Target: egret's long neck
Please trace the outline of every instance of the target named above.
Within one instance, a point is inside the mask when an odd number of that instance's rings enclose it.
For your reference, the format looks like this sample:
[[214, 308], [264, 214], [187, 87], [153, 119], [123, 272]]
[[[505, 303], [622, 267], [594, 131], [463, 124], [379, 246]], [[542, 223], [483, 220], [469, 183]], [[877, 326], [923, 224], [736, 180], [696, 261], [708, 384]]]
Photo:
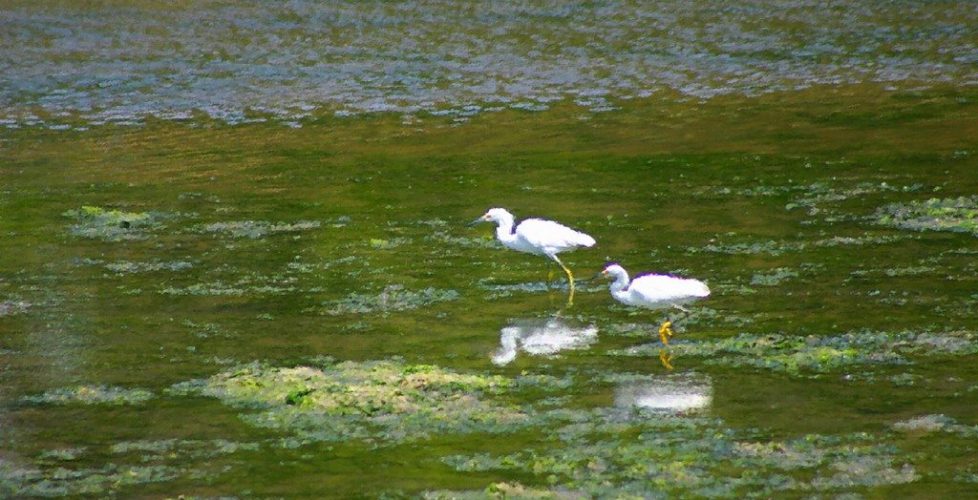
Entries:
[[611, 293], [615, 295], [625, 293], [630, 281], [628, 274], [624, 270], [615, 273], [615, 280], [610, 286]]
[[497, 221], [496, 235], [499, 240], [504, 243], [509, 243], [517, 240], [513, 230], [514, 220], [512, 216], [508, 214]]

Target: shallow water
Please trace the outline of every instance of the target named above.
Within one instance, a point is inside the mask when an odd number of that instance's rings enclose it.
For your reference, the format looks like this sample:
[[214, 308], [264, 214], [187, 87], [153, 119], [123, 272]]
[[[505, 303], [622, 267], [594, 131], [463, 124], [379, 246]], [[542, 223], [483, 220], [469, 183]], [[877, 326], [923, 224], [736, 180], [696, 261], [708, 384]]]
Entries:
[[[978, 434], [977, 205], [978, 127], [973, 69], [974, 10], [965, 4], [907, 3], [917, 16], [897, 16], [898, 4], [855, 6], [845, 12], [799, 1], [768, 22], [751, 14], [761, 3], [680, 12], [679, 4], [594, 4], [576, 10], [548, 4], [492, 8], [489, 21], [437, 37], [436, 50], [388, 44], [413, 30], [426, 41], [465, 15], [435, 3], [405, 10], [387, 5], [318, 7], [295, 1], [264, 9], [213, 2], [194, 12], [182, 5], [142, 15], [151, 5], [78, 12], [58, 3], [4, 9], [5, 60], [0, 161], [0, 496], [114, 495], [259, 496], [528, 496], [570, 492], [598, 496], [966, 495], [978, 490], [974, 439]], [[666, 349], [654, 334], [665, 314], [634, 311], [613, 302], [603, 281], [582, 281], [569, 308], [564, 281], [547, 282], [548, 262], [500, 248], [488, 228], [464, 225], [492, 206], [554, 218], [594, 236], [599, 245], [563, 258], [579, 279], [591, 278], [611, 258], [633, 272], [653, 270], [703, 279], [714, 293], [677, 322], [677, 335]], [[122, 64], [101, 37], [132, 38], [130, 69], [113, 85], [97, 86], [78, 75]], [[204, 45], [245, 58], [238, 67], [193, 69], [186, 59]], [[377, 75], [381, 45], [409, 67], [388, 77], [433, 79], [396, 88]], [[293, 59], [315, 48], [309, 58], [351, 79], [308, 77]], [[444, 85], [449, 60], [488, 67]], [[667, 24], [637, 43], [638, 18]], [[515, 52], [488, 43], [514, 31], [522, 34]], [[232, 117], [248, 108], [276, 118], [251, 124]], [[178, 81], [182, 92], [145, 80], [154, 70]], [[195, 20], [237, 19], [238, 38], [224, 36], [229, 25]], [[526, 29], [542, 19], [569, 32]], [[596, 73], [563, 78], [567, 64]], [[546, 37], [579, 40], [579, 52]], [[275, 67], [268, 80], [256, 79], [264, 63]], [[187, 32], [176, 45], [164, 27]], [[656, 55], [638, 65], [638, 48]], [[680, 60], [673, 77], [658, 72]], [[506, 73], [510, 88], [491, 86]]]

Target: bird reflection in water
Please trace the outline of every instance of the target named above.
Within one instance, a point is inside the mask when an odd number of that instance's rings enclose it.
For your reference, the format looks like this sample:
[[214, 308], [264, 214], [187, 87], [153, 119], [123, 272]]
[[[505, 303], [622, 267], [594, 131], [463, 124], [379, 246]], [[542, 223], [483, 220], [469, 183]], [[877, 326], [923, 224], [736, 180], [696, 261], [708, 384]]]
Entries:
[[597, 340], [598, 328], [594, 325], [576, 325], [558, 317], [517, 320], [500, 330], [500, 347], [492, 356], [492, 363], [501, 366], [508, 364], [514, 360], [520, 350], [530, 355], [537, 356], [552, 356], [561, 351], [587, 348]]
[[680, 413], [703, 410], [710, 406], [712, 402], [712, 384], [709, 378], [692, 374], [684, 374], [650, 378], [637, 382], [629, 382], [618, 387], [615, 392], [615, 406], [622, 408], [629, 408], [634, 407], [651, 410], [674, 413]]

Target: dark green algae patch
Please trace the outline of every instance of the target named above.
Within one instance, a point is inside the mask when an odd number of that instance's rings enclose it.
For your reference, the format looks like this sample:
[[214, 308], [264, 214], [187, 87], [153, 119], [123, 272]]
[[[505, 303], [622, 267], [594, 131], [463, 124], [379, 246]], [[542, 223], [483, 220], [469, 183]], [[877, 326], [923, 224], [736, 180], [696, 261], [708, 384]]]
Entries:
[[875, 222], [881, 225], [916, 231], [945, 231], [969, 233], [978, 237], [978, 195], [953, 198], [932, 198], [925, 200], [913, 201], [902, 203], [892, 203], [880, 208], [875, 215]]
[[[675, 357], [699, 358], [703, 364], [768, 370], [798, 377], [816, 377], [827, 373], [858, 369], [871, 369], [875, 366], [912, 364], [915, 358], [945, 356], [970, 356], [978, 353], [978, 335], [969, 331], [915, 331], [887, 332], [869, 330], [843, 333], [839, 335], [805, 336], [776, 333], [766, 334], [743, 333], [726, 338], [699, 340], [680, 340], [671, 342], [668, 351]], [[662, 346], [657, 344], [646, 344], [612, 351], [610, 355], [658, 357]]]

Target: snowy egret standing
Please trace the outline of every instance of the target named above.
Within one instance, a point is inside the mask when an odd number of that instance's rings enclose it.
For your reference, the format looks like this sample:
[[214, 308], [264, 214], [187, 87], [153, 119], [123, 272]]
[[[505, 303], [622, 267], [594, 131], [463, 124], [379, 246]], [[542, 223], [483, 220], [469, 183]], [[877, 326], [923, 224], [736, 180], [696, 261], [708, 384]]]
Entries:
[[[689, 312], [683, 305], [709, 296], [710, 291], [706, 284], [698, 280], [680, 278], [667, 275], [647, 274], [639, 275], [630, 281], [627, 271], [618, 264], [613, 262], [606, 265], [600, 275], [609, 276], [615, 279], [610, 286], [611, 295], [620, 302], [627, 305], [653, 309], [677, 308], [687, 313]], [[672, 321], [668, 319], [659, 327], [659, 336], [663, 344], [668, 345], [668, 340], [673, 334], [671, 327]]]
[[492, 208], [469, 225], [473, 225], [483, 222], [489, 221], [497, 223], [496, 234], [499, 241], [508, 248], [518, 251], [548, 257], [559, 265], [567, 275], [569, 284], [570, 296], [568, 302], [572, 303], [574, 291], [574, 279], [571, 271], [561, 261], [557, 256], [558, 253], [582, 247], [592, 247], [596, 241], [590, 236], [553, 221], [534, 218], [524, 220], [515, 226], [514, 215], [502, 208]]

